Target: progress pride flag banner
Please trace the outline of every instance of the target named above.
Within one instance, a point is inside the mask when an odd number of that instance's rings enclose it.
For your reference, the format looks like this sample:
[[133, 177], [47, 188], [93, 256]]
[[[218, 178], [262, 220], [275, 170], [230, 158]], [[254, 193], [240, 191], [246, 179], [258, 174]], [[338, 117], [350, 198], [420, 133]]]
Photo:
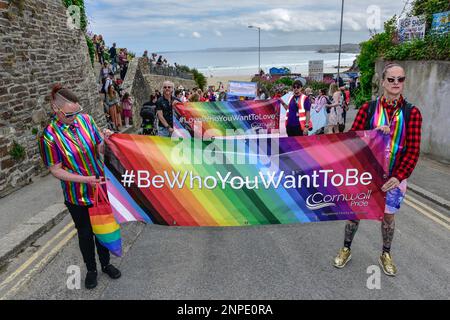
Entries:
[[175, 106], [173, 118], [174, 122], [175, 135], [181, 137], [191, 137], [200, 138], [204, 136], [230, 136], [243, 135], [252, 131], [256, 134], [261, 132], [264, 133], [271, 133], [279, 129], [279, 122], [280, 102], [276, 100], [266, 100], [262, 101], [234, 101], [212, 102], [198, 102], [180, 103]]
[[384, 214], [385, 200], [381, 187], [385, 181], [385, 163], [386, 137], [376, 130], [345, 133], [305, 137], [273, 138], [263, 137], [256, 139], [239, 138], [226, 140], [216, 139], [205, 141], [194, 139], [173, 139], [161, 137], [115, 134], [107, 142], [107, 151], [105, 157], [108, 195], [118, 222], [139, 221], [170, 226], [237, 226], [303, 223], [338, 220], [361, 219], [381, 220]]

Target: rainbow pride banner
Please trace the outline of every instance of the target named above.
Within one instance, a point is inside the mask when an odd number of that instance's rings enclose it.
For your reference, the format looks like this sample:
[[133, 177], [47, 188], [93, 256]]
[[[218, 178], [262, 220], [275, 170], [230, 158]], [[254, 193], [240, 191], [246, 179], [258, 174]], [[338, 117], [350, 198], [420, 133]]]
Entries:
[[280, 102], [276, 100], [265, 100], [263, 101], [237, 101], [215, 102], [199, 102], [179, 103], [174, 109], [174, 128], [177, 136], [186, 138], [195, 137], [202, 138], [205, 134], [211, 136], [238, 135], [242, 135], [252, 129], [256, 135], [261, 129], [266, 133], [270, 133], [274, 130], [279, 130], [279, 124]]
[[360, 219], [382, 220], [386, 202], [381, 187], [385, 181], [386, 163], [385, 151], [388, 138], [377, 131], [361, 131], [348, 133], [302, 137], [288, 137], [276, 139], [262, 136], [256, 139], [237, 137], [233, 139], [214, 139], [207, 141], [192, 139], [181, 139], [136, 135], [114, 134], [107, 142], [105, 159], [108, 196], [118, 223], [137, 221], [170, 226], [237, 226], [302, 223], [339, 220]]

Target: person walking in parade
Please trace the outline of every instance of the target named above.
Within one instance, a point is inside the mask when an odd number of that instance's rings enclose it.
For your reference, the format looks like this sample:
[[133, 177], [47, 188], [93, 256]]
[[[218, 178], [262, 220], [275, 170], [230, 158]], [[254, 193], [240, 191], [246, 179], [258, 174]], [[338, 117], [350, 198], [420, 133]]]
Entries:
[[306, 95], [301, 92], [303, 85], [300, 80], [296, 80], [293, 84], [293, 89], [294, 93], [287, 105], [283, 100], [280, 99], [281, 103], [287, 111], [286, 116], [286, 131], [288, 136], [307, 136], [309, 130], [312, 130], [312, 124], [310, 118], [311, 103], [309, 99]]
[[[381, 224], [381, 231], [383, 243], [381, 256], [379, 258], [379, 263], [387, 276], [396, 276], [397, 268], [393, 261], [391, 253], [391, 245], [393, 240], [395, 228], [395, 215], [399, 210], [406, 193], [407, 179], [412, 173], [419, 159], [421, 138], [422, 117], [418, 108], [405, 100], [402, 94], [406, 78], [404, 69], [399, 64], [387, 64], [384, 69], [382, 75], [382, 85], [385, 93], [374, 101], [364, 104], [360, 109], [356, 117], [351, 130], [355, 131], [375, 129], [391, 135], [389, 166], [389, 179], [382, 187], [382, 191], [387, 193], [384, 219]], [[344, 248], [343, 246], [334, 260], [334, 267], [343, 268], [351, 258], [351, 245], [359, 225], [359, 220], [347, 221], [345, 228]]]
[[329, 92], [332, 97], [332, 103], [326, 105], [326, 108], [329, 110], [327, 122], [326, 134], [339, 133], [339, 125], [343, 123], [343, 119], [342, 98], [341, 93], [339, 89], [335, 83], [330, 84], [330, 92]]
[[174, 84], [170, 81], [165, 81], [163, 84], [163, 94], [158, 100], [156, 104], [156, 114], [159, 122], [158, 127], [158, 136], [170, 137], [174, 131], [173, 126], [173, 105], [180, 102], [173, 96], [174, 88]]
[[117, 72], [117, 63], [118, 57], [117, 52], [116, 43], [113, 43], [113, 45], [109, 50], [110, 57], [111, 61], [112, 71], [114, 74]]
[[101, 134], [92, 117], [82, 113], [83, 109], [80, 105], [77, 97], [72, 91], [56, 84], [51, 93], [51, 103], [54, 115], [50, 123], [44, 130], [39, 139], [39, 150], [44, 164], [56, 178], [60, 180], [64, 195], [66, 205], [71, 215], [78, 233], [79, 245], [87, 270], [85, 285], [88, 290], [97, 287], [97, 271], [95, 253], [96, 247], [101, 265], [101, 270], [113, 279], [121, 277], [121, 272], [110, 263], [110, 255], [109, 250], [102, 246], [93, 233], [88, 209], [93, 206], [94, 198], [94, 186], [102, 181], [98, 177], [104, 177], [103, 165], [99, 158], [99, 153], [103, 153], [104, 145], [104, 137], [108, 137], [113, 133], [107, 129]]

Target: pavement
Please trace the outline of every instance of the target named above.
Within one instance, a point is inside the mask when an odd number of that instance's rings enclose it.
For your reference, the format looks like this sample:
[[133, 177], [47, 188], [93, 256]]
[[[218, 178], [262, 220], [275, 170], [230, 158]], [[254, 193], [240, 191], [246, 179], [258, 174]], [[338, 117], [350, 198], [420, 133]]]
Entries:
[[[362, 223], [353, 247], [354, 257], [346, 269], [336, 271], [329, 262], [339, 248], [343, 232], [344, 222], [239, 228], [171, 228], [134, 223], [123, 226], [124, 257], [113, 259], [126, 276], [115, 282], [101, 275], [99, 287], [93, 291], [67, 289], [67, 266], [82, 262], [71, 219], [62, 203], [62, 192], [58, 181], [50, 175], [36, 179], [34, 183], [0, 200], [0, 299], [238, 299], [376, 299], [381, 298], [448, 299], [450, 278], [449, 230], [450, 214], [450, 167], [422, 155], [415, 171], [409, 181], [410, 192], [398, 220], [394, 244], [399, 250], [396, 261], [401, 272], [395, 279], [383, 277], [381, 290], [367, 290], [367, 267], [377, 265], [380, 243], [379, 223], [371, 222]], [[350, 124], [357, 111], [350, 110], [347, 120]]]

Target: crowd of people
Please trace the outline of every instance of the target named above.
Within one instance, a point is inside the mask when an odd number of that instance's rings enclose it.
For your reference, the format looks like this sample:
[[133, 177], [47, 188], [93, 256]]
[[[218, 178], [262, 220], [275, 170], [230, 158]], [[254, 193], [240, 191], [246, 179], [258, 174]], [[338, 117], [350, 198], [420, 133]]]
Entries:
[[[84, 114], [79, 98], [69, 89], [57, 84], [51, 92], [51, 106], [54, 116], [39, 138], [39, 147], [43, 162], [54, 176], [61, 181], [65, 202], [77, 229], [80, 249], [88, 271], [85, 280], [85, 288], [92, 289], [97, 286], [97, 267], [95, 253], [96, 247], [101, 266], [101, 270], [113, 279], [121, 278], [121, 272], [111, 264], [109, 251], [94, 236], [88, 211], [94, 204], [94, 190], [103, 184], [104, 167], [98, 154], [104, 152], [104, 140], [114, 133], [110, 130], [106, 129], [101, 132], [90, 115]], [[387, 135], [396, 136], [400, 139], [391, 139], [388, 178], [381, 189], [386, 195], [385, 215], [381, 223], [382, 249], [379, 261], [384, 273], [390, 276], [397, 275], [397, 268], [392, 259], [391, 249], [395, 228], [395, 215], [399, 210], [406, 193], [407, 180], [417, 164], [420, 153], [422, 118], [420, 111], [402, 96], [406, 79], [404, 68], [396, 64], [388, 64], [383, 71], [382, 78], [383, 94], [375, 100], [364, 104], [359, 110], [351, 130], [378, 130]], [[334, 133], [337, 125], [343, 122], [345, 108], [343, 102], [347, 97], [344, 84], [338, 81], [330, 86], [331, 100], [327, 95], [326, 90], [320, 90], [318, 96], [314, 97], [310, 88], [303, 89], [304, 84], [297, 79], [292, 86], [293, 94], [288, 103], [282, 102], [288, 112], [286, 122], [287, 133], [291, 136], [307, 134], [311, 127], [310, 120], [311, 108], [330, 108], [329, 125]], [[167, 137], [173, 133], [173, 106], [181, 101], [205, 101], [213, 98], [211, 92], [205, 93], [198, 89], [188, 90], [178, 86], [177, 90], [171, 81], [164, 81], [161, 94], [158, 90], [144, 106], [141, 111], [141, 115], [149, 110], [158, 120], [156, 128], [149, 128], [159, 135]], [[115, 124], [122, 124], [121, 116], [125, 117], [125, 123], [129, 124], [131, 105], [130, 95], [124, 92], [123, 96], [114, 87], [114, 73], [101, 70], [101, 75], [108, 75], [103, 86], [105, 101]], [[339, 251], [333, 262], [335, 268], [343, 268], [351, 258], [351, 245], [359, 225], [359, 220], [348, 221], [345, 227], [344, 245]], [[119, 103], [125, 112], [121, 113], [117, 111]]]
[[[98, 80], [99, 82], [99, 91], [103, 96], [104, 111], [107, 119], [109, 129], [116, 131], [120, 131], [123, 127], [127, 128], [131, 127], [132, 117], [133, 101], [131, 95], [122, 89], [122, 85], [126, 75], [128, 68], [129, 61], [128, 56], [128, 52], [126, 48], [118, 49], [115, 42], [108, 50], [105, 44], [102, 35], [93, 35], [93, 41], [95, 48], [95, 61], [101, 64]], [[107, 49], [109, 60], [105, 60], [105, 52]]]
[[[111, 69], [113, 73], [120, 73], [120, 78], [124, 81], [128, 68], [129, 60], [127, 48], [117, 48], [116, 43], [113, 43], [112, 47], [108, 48], [106, 45], [102, 35], [94, 35], [92, 39], [94, 45], [95, 53], [95, 61], [103, 65], [106, 61], [111, 65]], [[109, 62], [105, 57], [105, 52], [109, 52], [108, 53], [107, 57], [109, 57]]]

